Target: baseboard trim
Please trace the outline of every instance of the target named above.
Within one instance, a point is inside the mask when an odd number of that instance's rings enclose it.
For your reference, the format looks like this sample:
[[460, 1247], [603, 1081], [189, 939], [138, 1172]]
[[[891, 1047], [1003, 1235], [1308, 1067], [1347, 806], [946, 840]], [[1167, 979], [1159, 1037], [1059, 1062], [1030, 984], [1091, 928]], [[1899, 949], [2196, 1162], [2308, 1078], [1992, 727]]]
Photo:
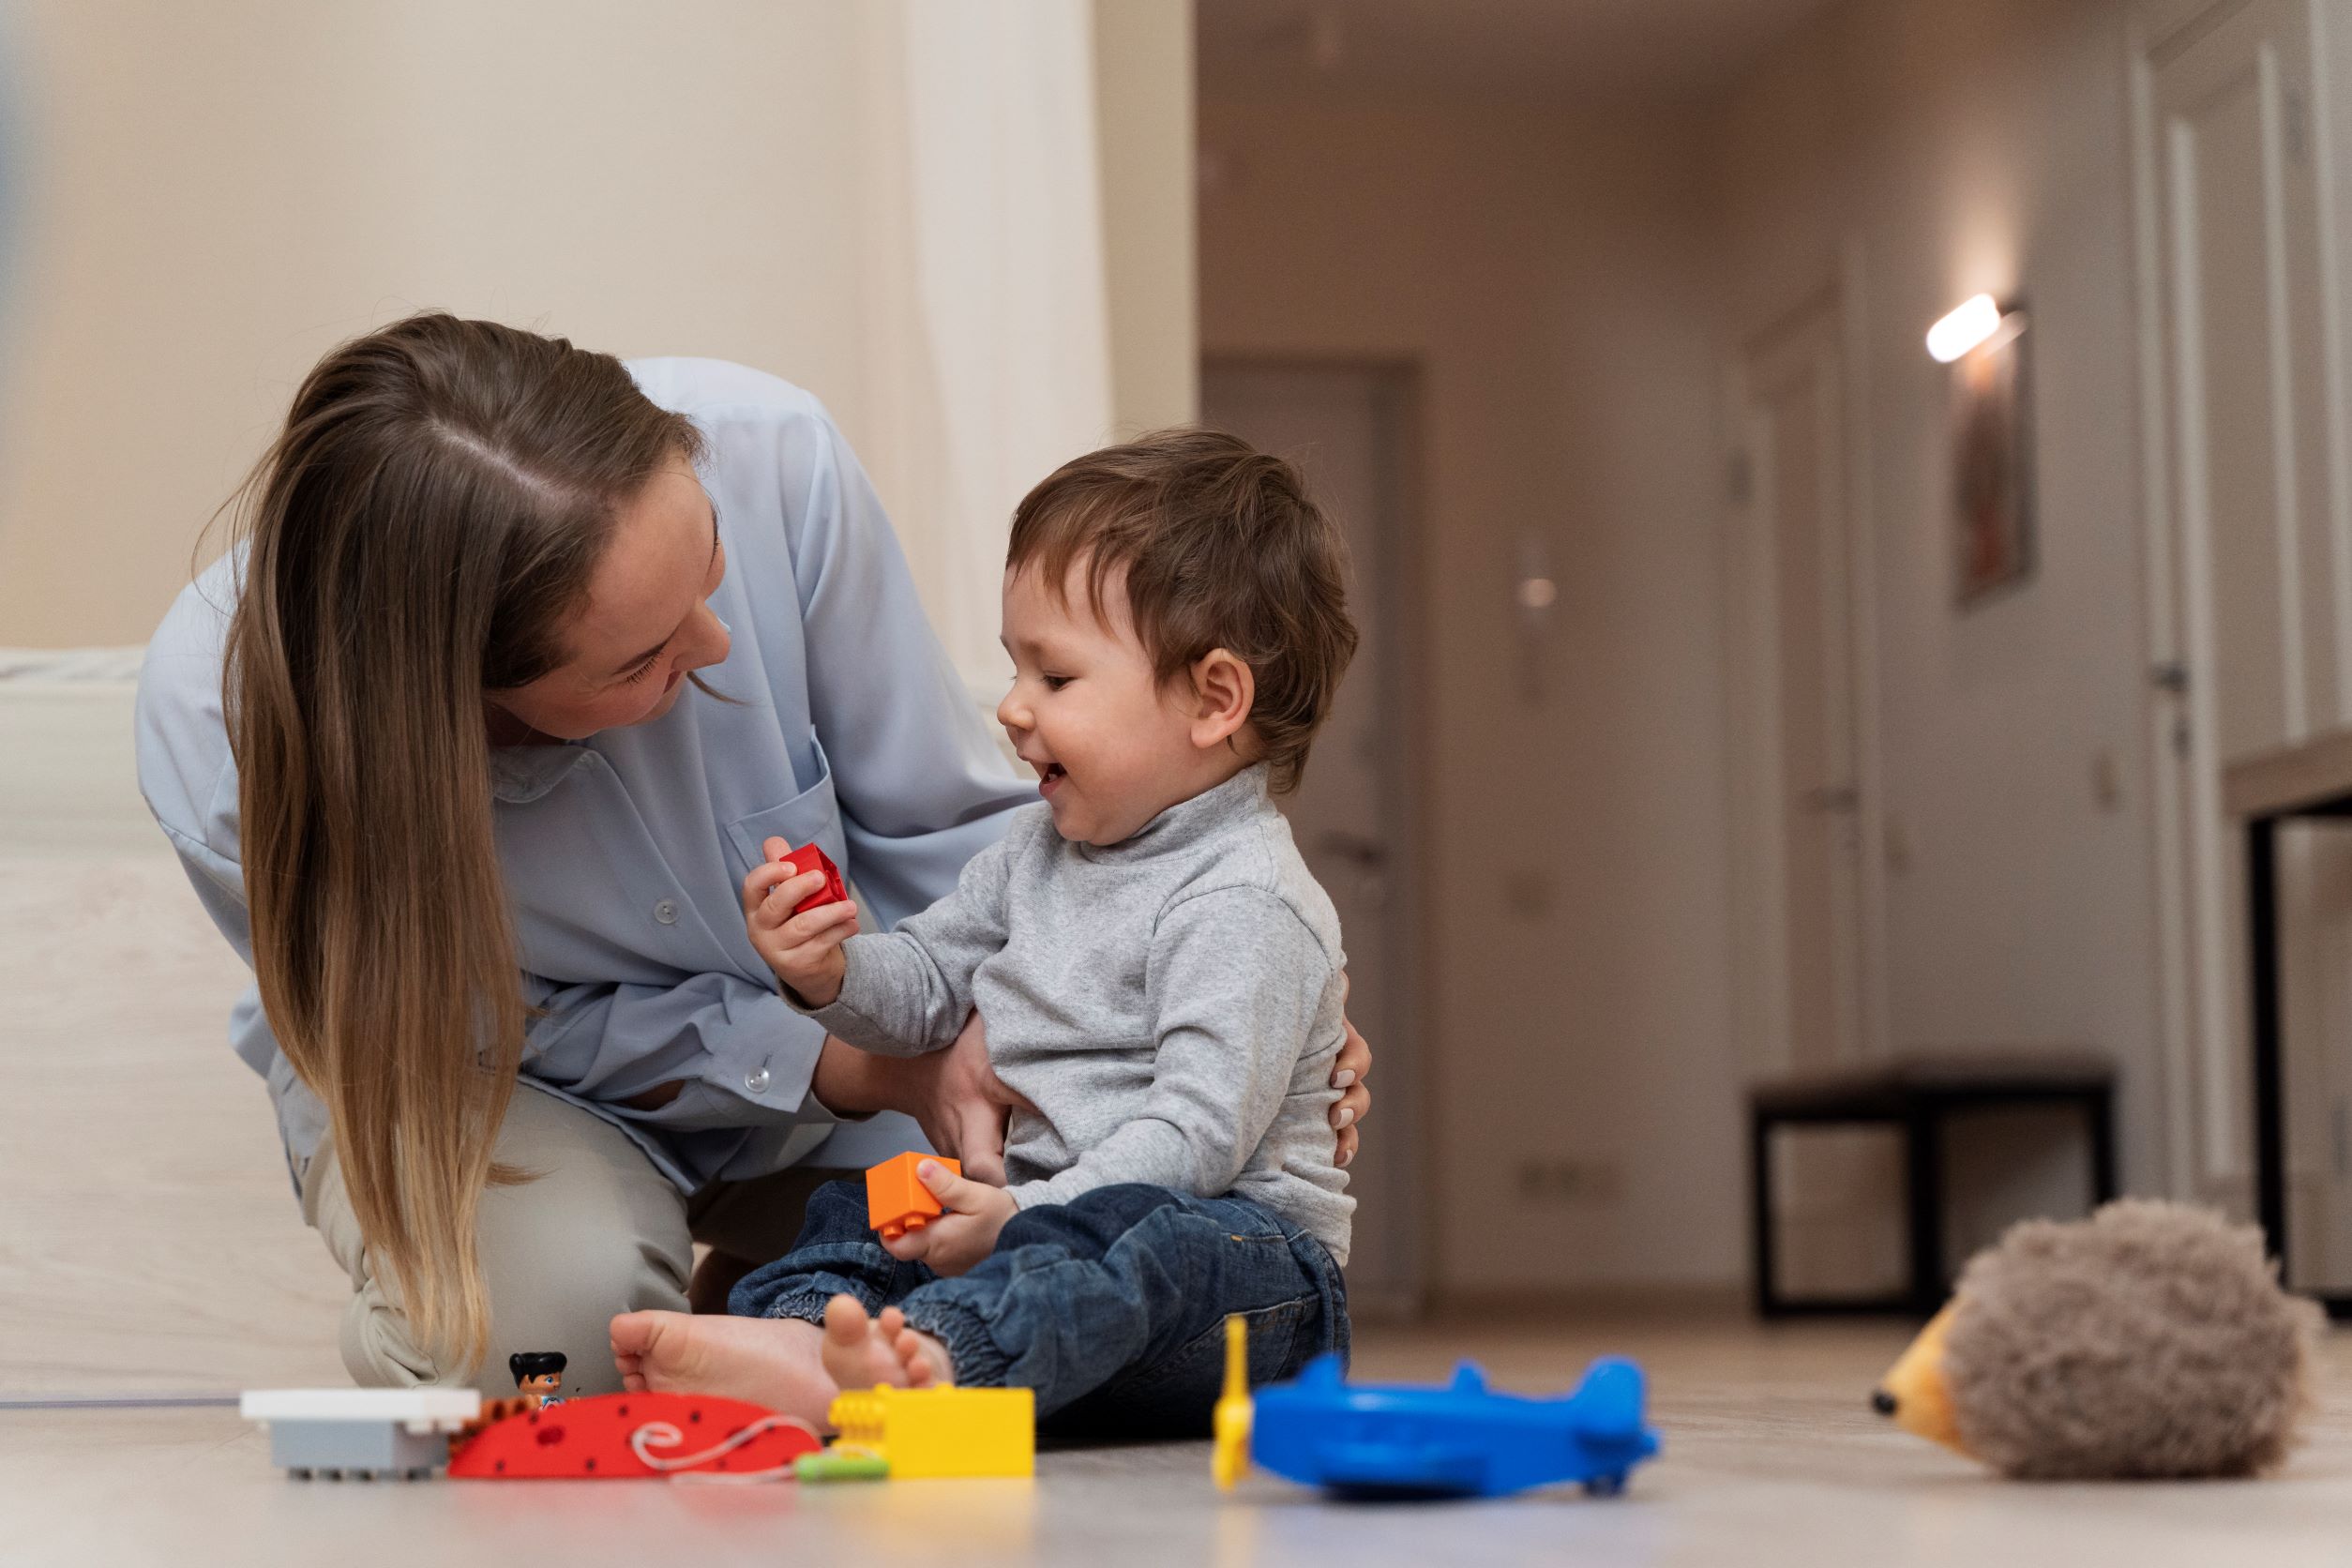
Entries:
[[1608, 1318], [1637, 1316], [1650, 1319], [1711, 1320], [1749, 1316], [1751, 1296], [1743, 1283], [1700, 1284], [1670, 1283], [1560, 1287], [1441, 1289], [1432, 1292], [1422, 1321], [1470, 1319], [1490, 1323], [1556, 1319], [1562, 1317]]

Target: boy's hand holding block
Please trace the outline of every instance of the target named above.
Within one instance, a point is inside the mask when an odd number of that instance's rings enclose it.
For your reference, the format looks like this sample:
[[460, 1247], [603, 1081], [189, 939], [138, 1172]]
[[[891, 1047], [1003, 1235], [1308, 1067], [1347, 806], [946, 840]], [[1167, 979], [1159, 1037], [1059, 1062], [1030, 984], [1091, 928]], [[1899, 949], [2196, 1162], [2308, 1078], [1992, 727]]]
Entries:
[[[762, 861], [746, 874], [742, 886], [746, 937], [776, 977], [788, 1000], [807, 1011], [822, 1008], [837, 1001], [848, 967], [843, 944], [858, 932], [859, 914], [838, 868], [814, 842], [795, 848], [781, 837], [769, 837], [761, 842]], [[788, 909], [782, 890], [789, 885], [806, 889]]]
[[837, 867], [818, 845], [811, 842], [775, 856], [776, 862], [794, 866], [796, 876], [822, 870], [827, 879], [824, 886], [794, 906], [793, 914], [799, 914], [826, 904], [847, 900], [848, 897], [845, 883]]
[[908, 1152], [869, 1168], [866, 1174], [870, 1226], [886, 1240], [895, 1240], [911, 1230], [919, 1229], [944, 1212], [937, 1197], [916, 1177], [917, 1168], [925, 1160], [934, 1160], [957, 1176], [962, 1175], [959, 1161], [949, 1157]]

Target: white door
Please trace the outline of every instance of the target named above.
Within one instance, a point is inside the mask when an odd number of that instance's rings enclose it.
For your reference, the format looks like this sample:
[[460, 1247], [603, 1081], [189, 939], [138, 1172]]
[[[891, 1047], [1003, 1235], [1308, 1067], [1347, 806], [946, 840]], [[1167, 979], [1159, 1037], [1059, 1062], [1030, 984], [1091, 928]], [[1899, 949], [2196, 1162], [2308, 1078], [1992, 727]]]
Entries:
[[[2221, 807], [2220, 772], [2231, 761], [2352, 720], [2345, 670], [2352, 565], [2329, 440], [2330, 322], [2321, 239], [2325, 207], [2314, 139], [2326, 120], [2314, 99], [2310, 0], [2257, 0], [2211, 9], [2219, 23], [2182, 29], [2142, 59], [2139, 81], [2140, 136], [2152, 290], [2156, 548], [2151, 550], [2157, 771], [2164, 910], [2169, 1131], [2177, 1186], [2251, 1212], [2251, 1139], [2241, 847]], [[2286, 974], [2289, 1243], [2298, 1285], [2352, 1284], [2344, 1080], [2352, 1031], [2352, 849], [2339, 826], [2284, 834], [2280, 869]]]
[[[1871, 1054], [1875, 1039], [1873, 991], [1874, 869], [1865, 852], [1878, 823], [1867, 765], [1867, 565], [1853, 501], [1844, 315], [1834, 292], [1753, 339], [1730, 367], [1729, 424], [1734, 436], [1727, 583], [1730, 723], [1734, 738], [1735, 918], [1746, 1064], [1756, 1077], [1850, 1064]], [[1773, 1146], [1779, 1289], [1802, 1297], [1884, 1295], [1902, 1289], [1908, 1266], [1899, 1205], [1887, 1199], [1905, 1181], [1899, 1143], [1884, 1129], [1786, 1129]]]
[[1378, 1115], [1349, 1178], [1359, 1204], [1348, 1276], [1351, 1304], [1360, 1313], [1407, 1313], [1418, 1306], [1422, 1290], [1422, 1121], [1417, 1089], [1423, 1041], [1415, 1014], [1413, 908], [1416, 873], [1411, 812], [1413, 729], [1396, 718], [1411, 710], [1396, 690], [1406, 668], [1396, 566], [1411, 524], [1406, 457], [1412, 445], [1410, 372], [1397, 369], [1211, 360], [1203, 367], [1202, 420], [1293, 460], [1346, 534], [1353, 566], [1349, 606], [1362, 640], [1329, 721], [1314, 745], [1301, 790], [1281, 803], [1306, 861], [1337, 907], [1349, 965], [1349, 1015], [1376, 1049]]
[[1870, 814], [1862, 770], [1858, 550], [1849, 501], [1847, 392], [1839, 309], [1830, 301], [1806, 309], [1752, 342], [1732, 369], [1732, 410], [1736, 432], [1730, 543], [1731, 682], [1741, 869], [1739, 935], [1751, 1067], [1762, 1072], [1830, 1066], [1865, 1055], [1870, 1038], [1864, 827]]

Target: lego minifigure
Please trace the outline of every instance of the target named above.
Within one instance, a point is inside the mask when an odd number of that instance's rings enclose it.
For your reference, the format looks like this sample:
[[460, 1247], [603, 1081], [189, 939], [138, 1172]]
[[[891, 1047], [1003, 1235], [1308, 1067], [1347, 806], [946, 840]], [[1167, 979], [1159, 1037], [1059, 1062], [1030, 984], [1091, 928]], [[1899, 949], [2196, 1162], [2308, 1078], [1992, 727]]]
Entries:
[[568, 1359], [562, 1351], [523, 1351], [510, 1354], [508, 1364], [520, 1396], [533, 1409], [543, 1409], [562, 1404], [563, 1400], [556, 1396]]

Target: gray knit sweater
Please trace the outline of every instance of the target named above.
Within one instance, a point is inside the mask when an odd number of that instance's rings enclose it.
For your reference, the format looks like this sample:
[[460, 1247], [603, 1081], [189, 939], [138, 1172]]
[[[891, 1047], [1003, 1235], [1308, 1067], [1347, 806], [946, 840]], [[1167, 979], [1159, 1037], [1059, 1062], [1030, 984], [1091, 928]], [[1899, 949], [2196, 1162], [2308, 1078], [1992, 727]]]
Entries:
[[1146, 1182], [1209, 1198], [1232, 1193], [1292, 1220], [1345, 1262], [1354, 1201], [1335, 1163], [1329, 1079], [1343, 1036], [1340, 929], [1331, 902], [1305, 867], [1259, 766], [1163, 812], [1132, 837], [1105, 848], [1063, 840], [1043, 803], [1016, 813], [1003, 840], [972, 857], [956, 891], [890, 932], [850, 938], [840, 997], [811, 1014], [836, 1035], [868, 1051], [915, 1054], [949, 1045], [976, 1005], [998, 1075], [1038, 1108], [1039, 1115], [1014, 1114], [1006, 1152], [1009, 1189], [1020, 1205], [1065, 1201], [1102, 1184]]

